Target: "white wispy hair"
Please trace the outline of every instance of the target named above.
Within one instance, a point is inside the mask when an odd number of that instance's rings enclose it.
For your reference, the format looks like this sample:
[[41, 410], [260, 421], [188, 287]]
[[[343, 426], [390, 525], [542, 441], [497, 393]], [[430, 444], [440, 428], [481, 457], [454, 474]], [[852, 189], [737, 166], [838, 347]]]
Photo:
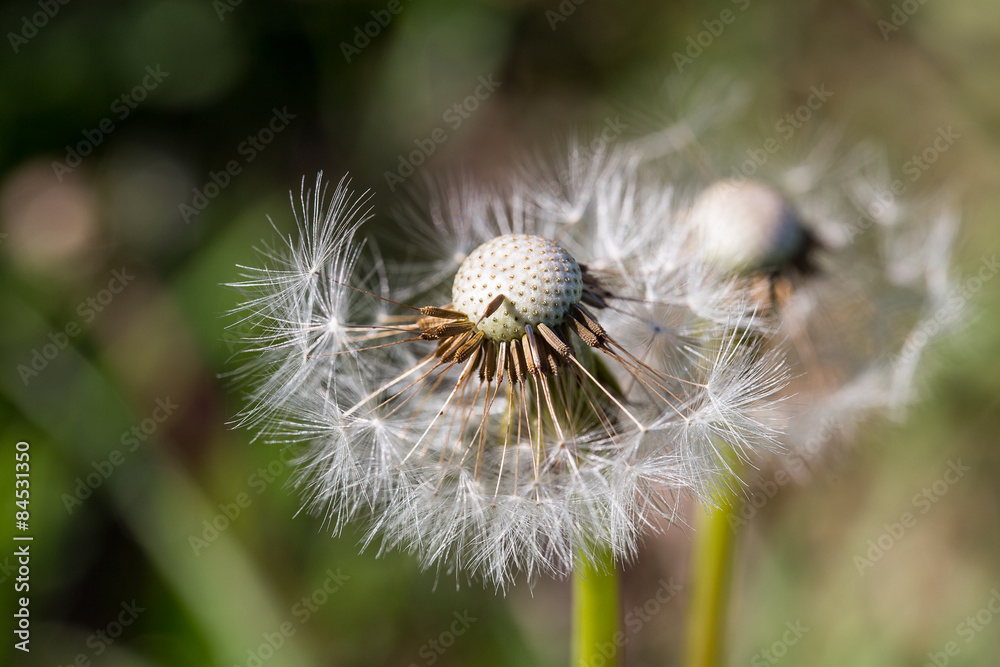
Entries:
[[[911, 186], [909, 191], [895, 195], [886, 157], [876, 148], [863, 144], [847, 154], [840, 165], [844, 178], [821, 197], [828, 201], [839, 196], [844, 203], [822, 217], [815, 213], [802, 219], [805, 225], [814, 224], [821, 245], [815, 252], [816, 272], [798, 286], [783, 314], [781, 326], [788, 336], [790, 363], [806, 371], [796, 389], [802, 398], [792, 403], [803, 422], [822, 422], [827, 442], [825, 447], [802, 455], [816, 462], [837, 454], [852, 439], [854, 424], [878, 413], [899, 419], [921, 395], [923, 359], [931, 344], [960, 325], [964, 314], [949, 301], [955, 293], [956, 277], [951, 267], [953, 245], [960, 218], [950, 198], [939, 190]], [[816, 443], [816, 432], [805, 434], [793, 428], [795, 451], [804, 440]], [[820, 188], [797, 195], [804, 209]]]
[[[579, 563], [609, 549], [617, 562], [634, 558], [642, 536], [676, 518], [680, 493], [710, 495], [734, 461], [777, 449], [773, 405], [788, 377], [778, 352], [766, 350], [752, 307], [733, 280], [690, 252], [690, 231], [669, 187], [643, 171], [632, 153], [570, 150], [565, 164], [545, 175], [526, 167], [505, 183], [437, 182], [422, 206], [408, 208], [402, 216], [407, 258], [390, 262], [359, 230], [371, 214], [365, 196], [353, 198], [346, 178], [331, 190], [321, 176], [294, 201], [299, 233], [261, 251], [260, 267], [243, 267], [241, 321], [259, 332], [248, 341], [249, 402], [239, 421], [269, 441], [300, 446], [297, 481], [309, 509], [324, 516], [335, 533], [355, 519], [366, 525], [366, 544], [410, 551], [425, 565], [468, 575], [502, 589], [518, 576], [566, 575]], [[451, 311], [452, 282], [461, 263], [480, 245], [511, 233], [541, 236], [566, 249], [582, 266], [584, 295], [560, 324], [526, 326], [523, 338], [507, 342], [485, 339], [477, 324], [493, 311], [465, 314]]]
[[[853, 441], [857, 423], [876, 415], [902, 416], [920, 395], [922, 361], [930, 344], [962, 322], [950, 257], [960, 218], [947, 194], [894, 178], [884, 151], [867, 141], [850, 147], [841, 133], [823, 127], [808, 152], [800, 156], [774, 156], [750, 178], [720, 178], [699, 190], [704, 194], [723, 185], [733, 194], [750, 182], [782, 199], [805, 239], [797, 256], [748, 267], [730, 267], [748, 293], [762, 294], [774, 313], [765, 320], [776, 328], [773, 340], [781, 342], [794, 379], [782, 390], [788, 400], [775, 403], [776, 417], [787, 425], [781, 438], [784, 460], [771, 459], [767, 468], [787, 465], [789, 454], [795, 460], [794, 471], [804, 473], [841, 456]], [[723, 219], [695, 221], [696, 225], [717, 225], [724, 233], [765, 234], [747, 199], [742, 211]], [[762, 248], [777, 240], [759, 238]], [[733, 153], [743, 150], [735, 139]], [[709, 255], [712, 249], [701, 247], [702, 254]]]

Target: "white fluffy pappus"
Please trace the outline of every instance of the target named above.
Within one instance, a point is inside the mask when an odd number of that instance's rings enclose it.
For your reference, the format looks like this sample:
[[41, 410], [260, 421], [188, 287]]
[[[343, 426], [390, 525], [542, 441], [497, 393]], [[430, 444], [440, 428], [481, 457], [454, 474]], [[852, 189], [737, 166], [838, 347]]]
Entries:
[[[918, 398], [921, 362], [930, 344], [960, 324], [962, 316], [950, 264], [953, 241], [958, 227], [958, 215], [948, 198], [939, 191], [895, 194], [884, 153], [867, 143], [848, 150], [831, 151], [821, 160], [807, 160], [796, 166], [763, 170], [758, 180], [719, 179], [701, 190], [691, 207], [692, 225], [709, 231], [698, 235], [705, 257], [738, 275], [744, 289], [774, 306], [773, 321], [795, 379], [786, 388], [790, 399], [775, 404], [786, 427], [782, 440], [797, 472], [804, 473], [843, 454], [857, 423], [878, 413], [898, 417]], [[744, 236], [738, 250], [712, 240]], [[781, 206], [758, 206], [764, 192]], [[788, 465], [787, 458], [771, 465]]]
[[[362, 237], [361, 226], [371, 215], [364, 196], [353, 198], [346, 179], [331, 189], [320, 177], [297, 201], [298, 234], [262, 251], [260, 267], [243, 267], [241, 322], [259, 332], [248, 341], [246, 373], [251, 392], [240, 422], [265, 440], [300, 447], [296, 479], [309, 509], [323, 516], [335, 533], [356, 519], [366, 527], [366, 543], [413, 552], [425, 566], [474, 577], [501, 589], [518, 577], [565, 576], [582, 560], [610, 550], [617, 562], [634, 558], [643, 534], [675, 519], [680, 493], [710, 495], [718, 483], [728, 483], [730, 462], [776, 449], [774, 403], [788, 378], [779, 354], [766, 351], [752, 323], [754, 313], [733, 281], [688, 251], [690, 231], [673, 203], [671, 189], [640, 171], [637, 159], [603, 154], [572, 154], [553, 182], [527, 171], [500, 185], [445, 184], [405, 216], [407, 259], [393, 263]], [[452, 284], [461, 267], [465, 282]], [[501, 317], [504, 326], [486, 326]]]

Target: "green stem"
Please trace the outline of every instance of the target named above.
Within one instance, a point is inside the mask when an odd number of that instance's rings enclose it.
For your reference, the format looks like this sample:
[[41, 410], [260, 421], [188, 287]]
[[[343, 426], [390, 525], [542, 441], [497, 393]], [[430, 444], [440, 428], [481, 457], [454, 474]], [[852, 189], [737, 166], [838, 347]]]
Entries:
[[730, 518], [734, 516], [739, 506], [739, 499], [731, 493], [721, 495], [716, 508], [701, 504], [692, 561], [693, 575], [691, 579], [691, 605], [688, 612], [687, 646], [684, 667], [719, 667], [724, 661], [731, 561], [735, 542], [735, 531]]
[[573, 574], [573, 628], [572, 667], [615, 667], [620, 652], [619, 615], [618, 575], [610, 552], [605, 552], [592, 563], [581, 558], [581, 564]]

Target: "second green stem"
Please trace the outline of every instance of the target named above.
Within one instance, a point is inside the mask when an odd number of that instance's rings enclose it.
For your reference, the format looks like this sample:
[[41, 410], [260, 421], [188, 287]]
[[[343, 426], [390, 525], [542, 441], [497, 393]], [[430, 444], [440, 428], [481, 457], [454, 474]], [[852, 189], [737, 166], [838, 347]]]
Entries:
[[725, 645], [732, 557], [736, 534], [731, 519], [739, 507], [740, 500], [732, 494], [722, 494], [716, 508], [701, 504], [692, 561], [693, 575], [691, 580], [692, 594], [688, 615], [684, 667], [718, 667], [724, 663]]

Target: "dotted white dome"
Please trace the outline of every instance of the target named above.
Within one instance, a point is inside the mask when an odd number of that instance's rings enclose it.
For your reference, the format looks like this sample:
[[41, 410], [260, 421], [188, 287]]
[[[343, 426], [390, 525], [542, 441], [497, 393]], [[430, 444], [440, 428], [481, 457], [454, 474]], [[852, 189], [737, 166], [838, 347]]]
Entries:
[[582, 274], [579, 264], [567, 251], [552, 241], [536, 235], [512, 234], [500, 236], [476, 248], [462, 263], [454, 279], [452, 296], [454, 309], [465, 314], [473, 321], [477, 321], [494, 298], [502, 293], [507, 299], [495, 313], [481, 322], [478, 327], [488, 338], [498, 341], [510, 341], [525, 335], [525, 325], [543, 323], [552, 326], [561, 324], [572, 305], [580, 302], [583, 287]]
[[705, 252], [720, 268], [736, 271], [748, 271], [773, 266], [779, 266], [793, 257], [805, 240], [805, 232], [789, 203], [773, 187], [754, 181], [740, 182], [725, 180], [711, 185], [698, 196], [691, 212], [692, 220]]

